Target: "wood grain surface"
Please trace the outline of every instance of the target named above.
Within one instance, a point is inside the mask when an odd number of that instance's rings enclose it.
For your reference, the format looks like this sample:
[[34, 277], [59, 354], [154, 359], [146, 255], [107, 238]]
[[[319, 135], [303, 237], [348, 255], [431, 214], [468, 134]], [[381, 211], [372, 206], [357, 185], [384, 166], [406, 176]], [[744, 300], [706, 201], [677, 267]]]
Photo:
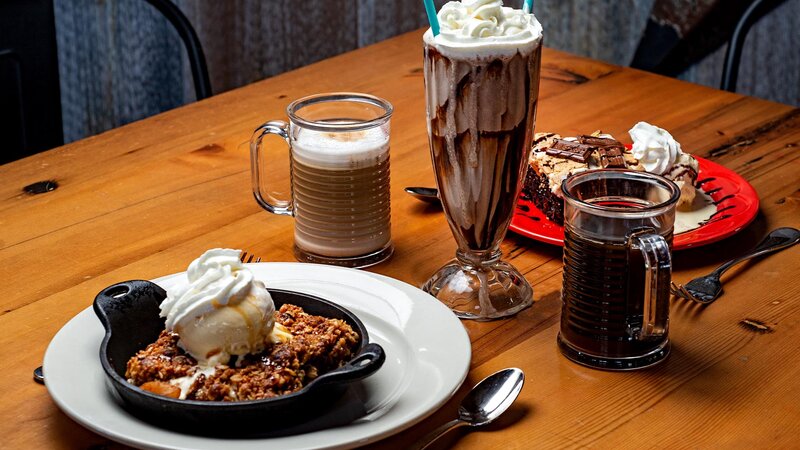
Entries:
[[[269, 261], [292, 261], [292, 219], [268, 214], [258, 207], [250, 194], [248, 140], [253, 129], [265, 120], [281, 118], [290, 99], [317, 92], [343, 90], [368, 92], [388, 99], [395, 107], [392, 128], [392, 218], [396, 253], [390, 261], [369, 269], [418, 286], [453, 254], [456, 245], [441, 213], [403, 194], [404, 185], [433, 185], [426, 133], [420, 35], [417, 31], [0, 167], [0, 385], [0, 433], [7, 448], [117, 448], [115, 444], [80, 427], [58, 410], [44, 388], [30, 379], [53, 335], [78, 312], [86, 308], [100, 289], [119, 280], [154, 277], [184, 270], [188, 263], [206, 249], [219, 246], [247, 249]], [[509, 234], [501, 249], [534, 286], [535, 305], [511, 319], [480, 323], [463, 321], [473, 344], [472, 368], [463, 388], [440, 410], [408, 431], [374, 444], [375, 448], [404, 448], [427, 431], [454, 416], [459, 400], [470, 386], [493, 371], [509, 366], [523, 367], [528, 377], [519, 401], [499, 423], [471, 433], [454, 432], [437, 445], [464, 448], [721, 448], [800, 447], [800, 260], [798, 247], [740, 267], [725, 276], [725, 296], [707, 308], [675, 301], [671, 309], [672, 356], [657, 368], [633, 373], [613, 373], [587, 369], [563, 359], [555, 345], [560, 309], [561, 249]], [[772, 227], [800, 225], [800, 109], [728, 93], [553, 51], [544, 51], [538, 130], [572, 134], [600, 129], [621, 137], [636, 121], [645, 120], [670, 130], [687, 150], [738, 171], [757, 189], [762, 208], [754, 223], [735, 236], [710, 246], [676, 253], [674, 280], [683, 283], [752, 246]], [[22, 187], [41, 180], [55, 180], [60, 187], [44, 194], [25, 194]], [[288, 175], [276, 173], [269, 181], [278, 187], [287, 184]], [[280, 164], [286, 152], [276, 141], [273, 157]], [[765, 324], [767, 331], [744, 326], [745, 319]]]

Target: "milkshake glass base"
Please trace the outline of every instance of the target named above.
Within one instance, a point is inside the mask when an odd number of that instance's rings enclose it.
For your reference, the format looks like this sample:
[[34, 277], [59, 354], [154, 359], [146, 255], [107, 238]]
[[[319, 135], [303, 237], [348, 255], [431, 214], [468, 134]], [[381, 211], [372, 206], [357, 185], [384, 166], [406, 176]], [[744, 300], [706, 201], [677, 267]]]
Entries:
[[557, 339], [558, 346], [562, 354], [569, 359], [579, 364], [592, 368], [613, 371], [628, 371], [647, 368], [664, 361], [669, 354], [670, 350], [670, 344], [668, 339], [651, 351], [643, 355], [639, 355], [630, 357], [611, 357], [588, 354], [574, 347], [562, 337], [560, 332]]
[[499, 260], [499, 256], [489, 261], [477, 264], [464, 259], [460, 256], [440, 268], [421, 288], [448, 306], [460, 319], [485, 320], [497, 319], [513, 315], [533, 304], [533, 289], [521, 273], [511, 265]]
[[381, 249], [364, 255], [349, 257], [333, 257], [315, 254], [302, 249], [295, 245], [294, 248], [294, 255], [299, 262], [324, 264], [352, 268], [364, 268], [376, 265], [388, 259], [392, 256], [394, 249], [393, 245], [390, 243]]

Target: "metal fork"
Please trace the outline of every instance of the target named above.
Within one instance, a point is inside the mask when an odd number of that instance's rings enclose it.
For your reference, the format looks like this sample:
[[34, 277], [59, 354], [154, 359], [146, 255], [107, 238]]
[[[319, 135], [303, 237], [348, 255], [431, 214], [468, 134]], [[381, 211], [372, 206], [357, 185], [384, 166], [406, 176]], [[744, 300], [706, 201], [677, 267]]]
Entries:
[[738, 257], [723, 264], [706, 276], [696, 278], [683, 285], [671, 281], [671, 293], [675, 296], [703, 304], [709, 304], [716, 300], [723, 292], [722, 285], [720, 278], [723, 273], [736, 264], [751, 258], [775, 252], [789, 247], [800, 241], [800, 231], [794, 228], [786, 227], [776, 229], [769, 233], [754, 249], [742, 256]]
[[250, 263], [254, 262], [257, 263], [261, 262], [261, 257], [255, 257], [255, 255], [251, 253], [249, 255], [247, 251], [243, 251], [240, 259], [242, 263]]

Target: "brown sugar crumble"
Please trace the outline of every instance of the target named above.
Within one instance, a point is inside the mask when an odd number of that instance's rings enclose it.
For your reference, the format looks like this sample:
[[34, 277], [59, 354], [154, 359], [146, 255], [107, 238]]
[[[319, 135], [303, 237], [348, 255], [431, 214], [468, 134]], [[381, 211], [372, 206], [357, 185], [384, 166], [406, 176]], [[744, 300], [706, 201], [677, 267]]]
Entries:
[[137, 353], [128, 361], [126, 375], [129, 382], [151, 392], [169, 397], [178, 398], [181, 392], [179, 379], [189, 386], [184, 397], [188, 400], [231, 401], [258, 400], [287, 394], [297, 391], [319, 376], [339, 367], [351, 359], [361, 338], [348, 324], [341, 320], [309, 315], [297, 306], [285, 304], [275, 314], [276, 323], [285, 327], [292, 336], [290, 340], [268, 346], [263, 353], [243, 357], [230, 366], [218, 365], [212, 373], [198, 366], [196, 360], [184, 352], [178, 345], [179, 336], [175, 333], [163, 330], [156, 341]]

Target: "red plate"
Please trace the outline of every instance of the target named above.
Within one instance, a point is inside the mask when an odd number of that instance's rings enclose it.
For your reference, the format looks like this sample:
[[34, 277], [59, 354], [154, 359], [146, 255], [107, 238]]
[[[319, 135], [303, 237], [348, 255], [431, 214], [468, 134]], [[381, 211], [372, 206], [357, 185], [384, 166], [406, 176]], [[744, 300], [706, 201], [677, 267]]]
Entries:
[[[740, 231], [754, 219], [758, 211], [759, 201], [756, 191], [744, 178], [728, 168], [696, 156], [699, 164], [698, 182], [701, 189], [717, 203], [717, 211], [709, 222], [698, 228], [676, 235], [673, 242], [673, 249], [678, 250], [706, 245], [723, 239]], [[547, 219], [532, 202], [520, 198], [509, 229], [521, 235], [543, 242], [556, 245], [563, 245], [563, 227]]]

